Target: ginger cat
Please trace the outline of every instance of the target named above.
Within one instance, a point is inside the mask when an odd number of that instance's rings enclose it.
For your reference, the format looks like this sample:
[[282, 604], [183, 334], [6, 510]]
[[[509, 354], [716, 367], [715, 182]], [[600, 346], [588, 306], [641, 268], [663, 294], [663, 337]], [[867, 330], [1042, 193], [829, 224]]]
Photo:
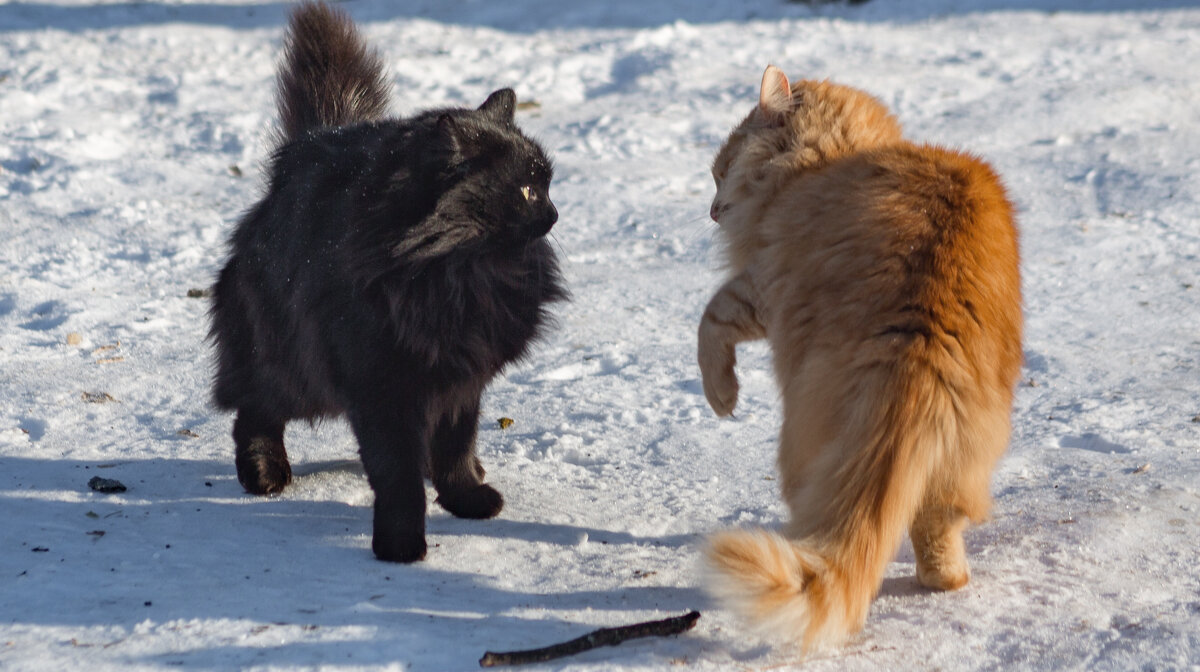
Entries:
[[903, 140], [898, 122], [878, 100], [855, 89], [815, 80], [790, 83], [782, 71], [770, 65], [764, 73], [758, 105], [732, 133], [713, 163], [717, 192], [711, 211], [727, 243], [730, 279], [710, 300], [699, 327], [698, 357], [707, 399], [718, 415], [730, 415], [736, 403], [735, 344], [767, 337], [784, 406], [778, 458], [782, 495], [792, 513], [782, 535], [767, 531], [725, 531], [711, 538], [706, 553], [709, 591], [767, 634], [812, 649], [836, 645], [860, 628], [905, 531], [911, 533], [920, 583], [933, 589], [957, 590], [970, 580], [962, 533], [968, 522], [984, 520], [990, 510], [989, 478], [1009, 439], [1013, 389], [1022, 360], [1022, 321], [1017, 232], [1004, 188], [989, 166], [971, 155]]

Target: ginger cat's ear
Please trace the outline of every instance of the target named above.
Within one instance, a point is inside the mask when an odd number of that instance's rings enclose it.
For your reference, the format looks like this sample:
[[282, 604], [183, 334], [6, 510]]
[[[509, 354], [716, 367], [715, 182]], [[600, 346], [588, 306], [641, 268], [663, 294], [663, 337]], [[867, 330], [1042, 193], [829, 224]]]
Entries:
[[790, 83], [783, 71], [773, 65], [768, 65], [763, 75], [761, 84], [759, 106], [759, 111], [764, 118], [774, 122], [781, 121], [791, 109], [793, 101]]

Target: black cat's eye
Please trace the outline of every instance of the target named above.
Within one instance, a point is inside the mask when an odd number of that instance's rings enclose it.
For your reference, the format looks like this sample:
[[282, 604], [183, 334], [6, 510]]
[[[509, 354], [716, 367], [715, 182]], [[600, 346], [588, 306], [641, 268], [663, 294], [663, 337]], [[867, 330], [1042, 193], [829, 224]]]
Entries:
[[538, 196], [536, 191], [529, 185], [521, 186], [521, 192], [525, 200], [529, 202], [533, 202], [538, 200]]

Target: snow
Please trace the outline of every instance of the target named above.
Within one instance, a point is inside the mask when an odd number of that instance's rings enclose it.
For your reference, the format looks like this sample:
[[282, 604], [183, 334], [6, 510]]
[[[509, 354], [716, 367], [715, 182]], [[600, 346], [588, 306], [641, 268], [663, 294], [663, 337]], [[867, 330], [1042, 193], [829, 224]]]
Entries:
[[[576, 637], [592, 629], [702, 610], [696, 629], [677, 638], [641, 640], [543, 665], [538, 670], [777, 670], [801, 665], [802, 657], [749, 638], [737, 620], [713, 606], [696, 583], [697, 548], [706, 533], [735, 525], [777, 525], [784, 516], [773, 468], [779, 405], [763, 344], [741, 348], [742, 398], [736, 420], [718, 421], [704, 403], [694, 359], [697, 318], [722, 276], [709, 210], [711, 155], [753, 102], [763, 66], [775, 62], [793, 77], [828, 77], [869, 90], [893, 107], [912, 138], [971, 149], [996, 165], [1020, 208], [1026, 314], [1026, 366], [1016, 399], [1012, 446], [994, 478], [995, 519], [967, 533], [974, 580], [962, 591], [938, 595], [919, 588], [907, 544], [892, 564], [864, 631], [843, 649], [807, 659], [804, 670], [947, 669], [951, 670], [1200, 670], [1199, 480], [1200, 128], [1200, 10], [1189, 0], [875, 0], [863, 5], [810, 5], [773, 0], [351, 1], [343, 3], [391, 64], [399, 114], [443, 104], [477, 105], [495, 88], [512, 85], [533, 106], [518, 119], [557, 159], [553, 197], [562, 215], [553, 233], [575, 300], [555, 309], [559, 324], [529, 359], [490, 387], [479, 437], [481, 457], [508, 504], [495, 521], [463, 521], [431, 506], [428, 560], [409, 567], [377, 562], [370, 551], [372, 496], [343, 423], [288, 428], [297, 481], [280, 498], [251, 498], [236, 483], [228, 416], [210, 406], [206, 302], [187, 293], [211, 284], [232, 222], [257, 198], [273, 119], [271, 83], [286, 4], [277, 2], [44, 2], [0, 3], [0, 566], [0, 668], [6, 670], [321, 669], [471, 670], [484, 651], [529, 648]], [[129, 491], [105, 495], [87, 489], [92, 476], [119, 479]]]

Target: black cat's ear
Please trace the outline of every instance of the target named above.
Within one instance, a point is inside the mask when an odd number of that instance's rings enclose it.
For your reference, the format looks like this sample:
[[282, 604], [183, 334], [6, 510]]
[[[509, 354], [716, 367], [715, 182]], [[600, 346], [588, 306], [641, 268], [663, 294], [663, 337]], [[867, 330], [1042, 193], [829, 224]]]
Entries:
[[439, 134], [449, 143], [449, 147], [452, 153], [457, 153], [460, 148], [460, 139], [462, 130], [459, 124], [451, 114], [441, 114], [437, 120], [437, 126]]
[[516, 94], [510, 87], [494, 91], [478, 109], [498, 121], [511, 123], [514, 119], [516, 103]]

